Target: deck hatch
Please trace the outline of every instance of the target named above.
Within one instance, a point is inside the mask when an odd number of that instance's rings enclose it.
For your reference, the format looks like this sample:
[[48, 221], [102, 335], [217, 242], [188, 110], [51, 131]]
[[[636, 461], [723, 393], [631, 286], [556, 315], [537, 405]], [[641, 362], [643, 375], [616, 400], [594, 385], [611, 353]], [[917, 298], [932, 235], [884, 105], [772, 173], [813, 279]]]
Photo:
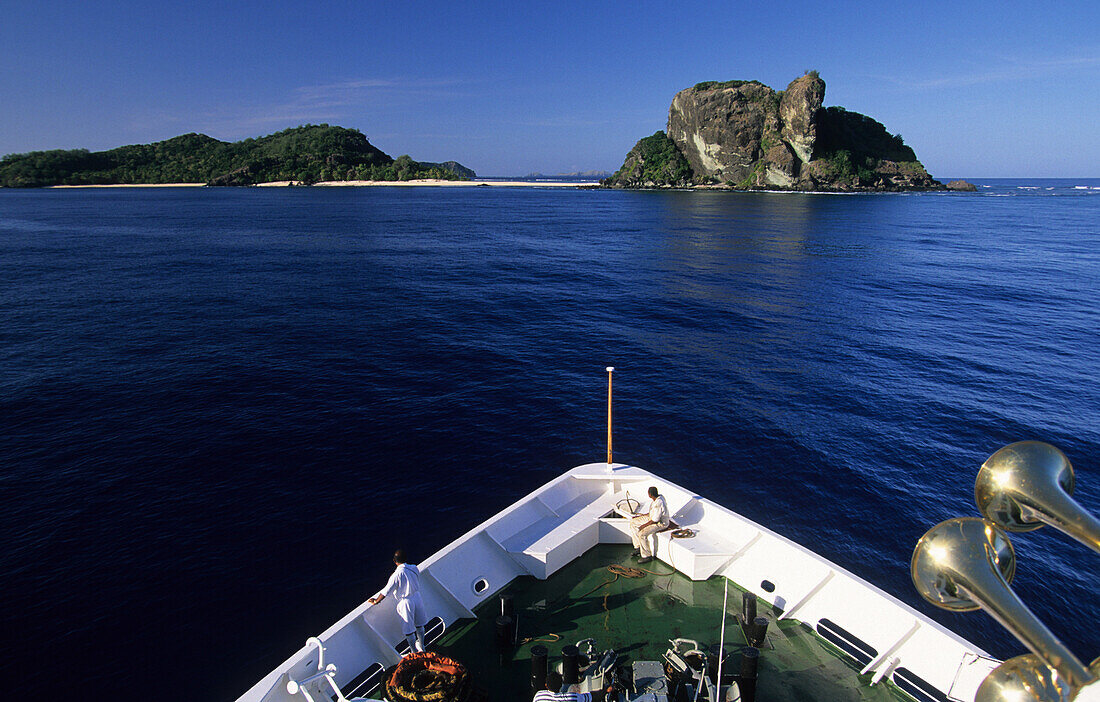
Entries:
[[823, 638], [854, 658], [861, 666], [865, 666], [878, 656], [878, 651], [873, 647], [830, 620], [823, 618], [817, 624], [817, 633]]
[[929, 683], [905, 668], [899, 668], [894, 671], [892, 678], [897, 686], [920, 702], [949, 702], [947, 695]]

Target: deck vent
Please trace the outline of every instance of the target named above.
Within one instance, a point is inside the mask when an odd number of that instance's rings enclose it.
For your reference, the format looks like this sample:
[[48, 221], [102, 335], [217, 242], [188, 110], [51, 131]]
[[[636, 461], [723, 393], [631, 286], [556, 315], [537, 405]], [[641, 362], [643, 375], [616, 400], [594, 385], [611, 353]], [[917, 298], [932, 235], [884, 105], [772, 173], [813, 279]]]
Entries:
[[763, 580], [760, 585], [761, 589], [762, 589], [766, 592], [771, 593], [775, 591], [776, 587], [771, 581], [767, 580]]
[[478, 595], [482, 595], [488, 591], [489, 587], [489, 583], [487, 579], [483, 578], [479, 578], [473, 582], [472, 587], [474, 593]]
[[905, 668], [897, 668], [891, 677], [897, 686], [920, 702], [948, 702], [948, 696], [929, 683]]
[[876, 649], [828, 619], [822, 618], [817, 625], [816, 631], [822, 638], [836, 646], [856, 660], [861, 666], [865, 666], [877, 657], [878, 653]]

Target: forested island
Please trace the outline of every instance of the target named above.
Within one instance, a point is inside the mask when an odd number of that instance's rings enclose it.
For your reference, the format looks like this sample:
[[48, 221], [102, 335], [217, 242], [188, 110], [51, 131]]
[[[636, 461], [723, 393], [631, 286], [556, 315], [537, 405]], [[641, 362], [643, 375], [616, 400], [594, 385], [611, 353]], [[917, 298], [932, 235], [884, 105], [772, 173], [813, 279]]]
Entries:
[[125, 146], [105, 151], [92, 152], [85, 149], [39, 151], [4, 156], [0, 161], [0, 187], [40, 187], [56, 185], [203, 183], [213, 186], [246, 186], [265, 182], [286, 181], [307, 185], [319, 182], [356, 180], [403, 181], [418, 179], [465, 180], [477, 174], [453, 161], [442, 163], [417, 162], [405, 154], [395, 159], [373, 146], [359, 130], [321, 124], [296, 127], [258, 138], [232, 142], [224, 142], [202, 134], [190, 133], [152, 144]]
[[707, 81], [676, 93], [670, 106], [667, 128], [637, 142], [618, 171], [602, 182], [605, 186], [625, 188], [693, 187], [817, 191], [879, 191], [973, 189], [972, 185], [961, 181], [945, 186], [932, 178], [900, 135], [891, 133], [876, 119], [837, 106], [823, 107], [825, 84], [816, 71], [808, 71], [779, 92], [755, 80]]

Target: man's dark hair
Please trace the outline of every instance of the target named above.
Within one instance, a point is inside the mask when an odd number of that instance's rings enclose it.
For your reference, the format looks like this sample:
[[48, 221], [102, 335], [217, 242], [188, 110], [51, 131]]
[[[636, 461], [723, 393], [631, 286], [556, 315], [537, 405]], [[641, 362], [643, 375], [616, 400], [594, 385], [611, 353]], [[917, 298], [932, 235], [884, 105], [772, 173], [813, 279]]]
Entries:
[[658, 497], [659, 493], [657, 487], [651, 486], [648, 491], [649, 496], [654, 499]]
[[563, 679], [561, 674], [553, 671], [547, 673], [546, 680], [546, 689], [553, 692], [560, 692], [563, 685]]
[[406, 561], [405, 552], [401, 549], [397, 549], [394, 554], [393, 559], [396, 564], [404, 564]]

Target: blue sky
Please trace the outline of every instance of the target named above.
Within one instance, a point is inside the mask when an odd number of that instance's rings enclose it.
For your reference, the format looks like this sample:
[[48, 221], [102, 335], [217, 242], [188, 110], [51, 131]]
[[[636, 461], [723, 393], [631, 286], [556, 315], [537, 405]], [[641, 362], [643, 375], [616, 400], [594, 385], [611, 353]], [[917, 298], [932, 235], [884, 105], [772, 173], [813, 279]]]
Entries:
[[103, 148], [158, 140], [196, 130], [229, 141], [303, 124], [325, 122], [360, 129], [377, 146], [393, 156], [408, 153], [419, 160], [457, 160], [486, 176], [617, 168], [636, 140], [664, 127], [674, 92], [704, 80], [757, 79], [780, 90], [807, 69], [817, 69], [828, 85], [824, 103], [870, 114], [906, 140], [936, 177], [1100, 177], [1100, 2], [926, 2], [920, 3], [740, 2], [401, 2], [239, 1], [174, 3], [0, 2], [0, 154], [50, 148]]

